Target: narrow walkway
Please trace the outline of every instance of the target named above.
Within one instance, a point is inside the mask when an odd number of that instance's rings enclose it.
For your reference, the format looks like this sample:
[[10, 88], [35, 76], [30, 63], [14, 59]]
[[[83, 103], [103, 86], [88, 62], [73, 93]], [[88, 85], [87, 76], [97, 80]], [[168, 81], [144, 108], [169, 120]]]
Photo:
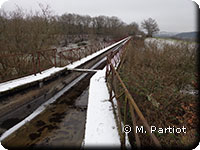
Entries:
[[117, 126], [114, 117], [112, 105], [110, 101], [109, 100], [109, 93], [106, 84], [105, 80], [105, 76], [106, 68], [102, 70], [97, 72], [90, 80], [89, 95], [86, 122], [85, 139], [83, 144], [85, 148], [92, 147], [100, 147], [109, 146], [114, 147], [112, 146], [120, 147], [121, 143], [120, 142], [120, 138], [117, 130]]

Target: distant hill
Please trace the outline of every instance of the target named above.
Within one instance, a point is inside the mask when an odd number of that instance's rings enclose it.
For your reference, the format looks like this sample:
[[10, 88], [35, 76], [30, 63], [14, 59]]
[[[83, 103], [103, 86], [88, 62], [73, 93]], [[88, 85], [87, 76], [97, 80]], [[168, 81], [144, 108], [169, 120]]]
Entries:
[[179, 39], [184, 40], [197, 41], [198, 36], [198, 32], [184, 32], [180, 33], [172, 32], [167, 32], [163, 31], [161, 32], [160, 32], [156, 34], [153, 35], [153, 37], [169, 38]]
[[174, 38], [188, 40], [197, 40], [198, 36], [198, 32], [184, 32], [182, 33], [176, 34], [175, 36], [171, 36]]
[[153, 35], [153, 37], [158, 37], [169, 38], [179, 33], [175, 32], [170, 32], [162, 31], [158, 33]]

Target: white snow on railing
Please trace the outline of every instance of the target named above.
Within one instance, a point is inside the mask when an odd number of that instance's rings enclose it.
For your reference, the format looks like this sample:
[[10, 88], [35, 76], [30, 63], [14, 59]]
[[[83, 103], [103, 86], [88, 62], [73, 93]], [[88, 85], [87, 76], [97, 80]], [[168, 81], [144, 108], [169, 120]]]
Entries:
[[0, 83], [0, 92], [4, 92], [5, 91], [10, 90], [19, 86], [20, 86], [31, 83], [32, 82], [38, 81], [51, 76], [52, 75], [62, 70], [67, 69], [73, 69], [88, 61], [101, 54], [105, 52], [116, 45], [128, 39], [129, 38], [126, 38], [109, 46], [101, 50], [86, 57], [81, 59], [81, 60], [75, 62], [64, 67], [53, 67], [35, 75], [31, 75], [17, 79], [9, 81], [2, 83]]

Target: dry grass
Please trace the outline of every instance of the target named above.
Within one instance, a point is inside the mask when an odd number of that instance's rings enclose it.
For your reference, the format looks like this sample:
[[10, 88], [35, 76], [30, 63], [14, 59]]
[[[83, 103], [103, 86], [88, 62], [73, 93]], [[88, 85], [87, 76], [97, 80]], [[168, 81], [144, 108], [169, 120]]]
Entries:
[[[162, 49], [161, 49], [154, 43], [145, 44], [143, 40], [132, 40], [129, 45], [126, 57], [125, 62], [119, 72], [121, 77], [125, 83], [132, 95], [143, 114], [146, 118], [150, 126], [153, 125], [157, 127], [167, 128], [169, 126], [182, 128], [184, 125], [187, 129], [187, 133], [161, 134], [156, 132], [156, 135], [162, 146], [179, 146], [187, 146], [195, 144], [198, 142], [197, 135], [198, 137], [197, 128], [198, 123], [197, 112], [197, 95], [188, 94], [186, 93], [197, 89], [197, 49], [189, 47], [189, 44], [185, 43], [170, 45], [164, 45]], [[146, 135], [141, 134], [143, 146], [151, 145], [151, 142]]]

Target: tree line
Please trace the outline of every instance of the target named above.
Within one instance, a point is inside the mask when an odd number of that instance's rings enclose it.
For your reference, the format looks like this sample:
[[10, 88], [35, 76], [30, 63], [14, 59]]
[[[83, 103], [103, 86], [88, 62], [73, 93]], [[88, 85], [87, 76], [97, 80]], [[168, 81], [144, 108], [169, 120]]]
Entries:
[[[144, 35], [144, 32], [140, 29], [139, 25], [135, 22], [127, 24], [121, 20], [117, 17], [113, 17], [103, 16], [92, 17], [88, 15], [81, 15], [69, 13], [66, 13], [60, 16], [53, 14], [49, 6], [40, 5], [41, 11], [33, 12], [26, 12], [19, 8], [17, 10], [10, 12], [0, 11], [0, 49], [1, 53], [21, 51], [22, 52], [28, 52], [36, 50], [45, 49], [49, 48], [51, 46], [58, 46], [60, 43], [60, 41], [65, 39], [67, 35], [90, 35], [91, 37], [98, 36], [110, 36], [114, 39], [129, 35]], [[149, 27], [149, 24], [146, 28], [143, 24], [144, 29]], [[146, 34], [150, 36], [152, 35]], [[145, 24], [145, 22], [142, 23]]]

